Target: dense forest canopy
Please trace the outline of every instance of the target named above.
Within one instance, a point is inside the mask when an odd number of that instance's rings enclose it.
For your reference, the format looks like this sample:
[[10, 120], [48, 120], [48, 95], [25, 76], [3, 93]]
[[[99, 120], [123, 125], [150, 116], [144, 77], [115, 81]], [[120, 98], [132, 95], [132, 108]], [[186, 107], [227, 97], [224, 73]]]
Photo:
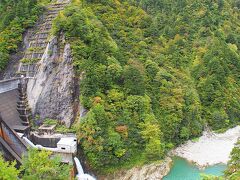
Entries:
[[82, 119], [78, 127], [80, 142], [91, 165], [96, 168], [124, 166], [130, 162], [146, 161], [162, 158], [165, 152], [173, 146], [186, 140], [200, 135], [205, 125], [209, 125], [214, 130], [224, 129], [239, 123], [240, 109], [240, 59], [239, 52], [240, 44], [239, 7], [240, 1], [208, 0], [161, 0], [157, 1], [151, 0], [142, 0], [138, 1], [130, 0], [121, 1], [115, 0], [83, 0], [85, 1], [76, 0], [55, 20], [54, 33], [64, 32], [72, 47], [75, 67], [81, 77], [81, 101], [85, 107], [89, 109], [87, 116]]
[[[240, 115], [240, 8], [240, 0], [100, 0], [73, 0], [71, 5], [59, 14], [54, 23], [53, 32], [56, 36], [64, 31], [67, 40], [71, 45], [76, 72], [80, 79], [81, 102], [89, 111], [85, 117], [76, 126], [81, 146], [91, 166], [101, 171], [132, 165], [162, 158], [167, 151], [176, 145], [201, 134], [205, 126], [209, 126], [214, 130], [221, 130], [238, 124]], [[15, 52], [22, 39], [23, 31], [35, 23], [39, 15], [43, 10], [43, 4], [49, 0], [0, 0], [0, 71], [4, 69], [9, 59], [10, 54]]]

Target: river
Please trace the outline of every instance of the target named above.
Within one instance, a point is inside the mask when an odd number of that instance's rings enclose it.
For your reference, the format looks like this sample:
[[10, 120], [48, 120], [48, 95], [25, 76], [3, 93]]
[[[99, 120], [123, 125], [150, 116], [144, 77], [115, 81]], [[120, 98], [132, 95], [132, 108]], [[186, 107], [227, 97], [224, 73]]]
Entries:
[[212, 175], [219, 176], [223, 175], [223, 171], [226, 169], [226, 165], [220, 164], [208, 167], [203, 170], [198, 169], [195, 165], [188, 162], [184, 159], [178, 157], [174, 157], [173, 160], [173, 166], [171, 169], [171, 170], [168, 175], [163, 178], [163, 180], [199, 180], [200, 178], [200, 174], [203, 174], [201, 173]]

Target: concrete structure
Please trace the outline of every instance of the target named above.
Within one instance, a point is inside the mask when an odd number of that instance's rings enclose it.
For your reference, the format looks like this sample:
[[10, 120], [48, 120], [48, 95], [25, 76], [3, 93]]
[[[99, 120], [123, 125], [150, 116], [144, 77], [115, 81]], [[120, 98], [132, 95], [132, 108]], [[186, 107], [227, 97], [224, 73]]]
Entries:
[[[35, 27], [38, 27], [29, 31], [29, 37], [23, 40], [28, 44], [24, 53], [24, 57], [25, 61], [19, 62], [20, 64], [18, 70], [15, 74], [16, 78], [0, 81], [0, 109], [1, 117], [0, 126], [1, 124], [0, 138], [2, 138], [0, 144], [6, 149], [8, 149], [8, 153], [20, 162], [21, 160], [22, 149], [17, 148], [23, 144], [25, 144], [16, 132], [23, 134], [24, 137], [30, 138], [30, 122], [32, 115], [31, 110], [28, 105], [28, 100], [26, 89], [27, 82], [30, 77], [34, 78], [35, 74], [38, 70], [38, 67], [36, 63], [32, 63], [37, 59], [41, 60], [47, 46], [48, 42], [48, 36], [50, 32], [52, 24], [52, 20], [58, 15], [59, 11], [64, 9], [64, 8], [70, 1], [63, 0], [58, 2], [52, 3], [47, 9], [46, 13], [40, 19]], [[48, 107], [46, 107], [44, 103], [45, 110]], [[22, 78], [26, 76], [29, 78]], [[20, 74], [22, 77], [18, 77]], [[32, 91], [35, 89], [34, 87]]]
[[[5, 153], [9, 153], [13, 158], [18, 160], [21, 164], [21, 156], [27, 152], [27, 146], [33, 147], [35, 148], [48, 150], [54, 152], [54, 155], [60, 155], [63, 163], [68, 163], [73, 164], [73, 158], [77, 152], [77, 140], [75, 135], [70, 135], [66, 136], [59, 134], [54, 138], [55, 135], [53, 134], [54, 126], [46, 127], [41, 126], [40, 131], [47, 131], [47, 133], [40, 133], [37, 138], [34, 138], [34, 134], [30, 137], [30, 129], [29, 122], [31, 119], [31, 110], [28, 106], [27, 97], [25, 92], [26, 78], [16, 78], [16, 79], [0, 81], [0, 91], [1, 89], [0, 98], [0, 115], [1, 113], [0, 122], [0, 144], [4, 147]], [[50, 147], [46, 147], [40, 144], [35, 145], [31, 140], [27, 139], [32, 137], [33, 140], [38, 138], [43, 141], [47, 139], [52, 139], [55, 144], [56, 142], [56, 147], [53, 147], [50, 143]]]
[[58, 141], [57, 146], [56, 148], [46, 147], [43, 146], [38, 144], [36, 145], [32, 142], [26, 137], [23, 137], [23, 138], [28, 145], [33, 148], [36, 148], [40, 150], [47, 150], [53, 152], [53, 155], [59, 155], [61, 158], [61, 162], [71, 164], [75, 163], [73, 161], [73, 157], [76, 155], [77, 151], [77, 140], [75, 136], [71, 137], [65, 137], [61, 138], [59, 142]]
[[24, 80], [20, 78], [16, 78], [11, 80], [6, 80], [0, 81], [0, 110], [1, 116], [4, 121], [6, 124], [17, 132], [25, 133], [25, 134], [29, 133], [30, 128], [28, 120], [30, 115], [29, 113], [27, 120], [25, 115], [25, 111], [28, 105], [27, 104], [27, 100], [25, 95], [23, 98], [22, 90], [19, 84], [24, 83]]
[[66, 138], [61, 138], [59, 142], [57, 144], [57, 148], [63, 152], [69, 153], [76, 154], [77, 150], [77, 141], [76, 137], [64, 137]]
[[[40, 115], [43, 119], [52, 117], [64, 121], [68, 128], [73, 121], [77, 111], [78, 104], [74, 102], [75, 93], [75, 85], [74, 70], [72, 62], [70, 44], [58, 48], [57, 41], [49, 41], [49, 37], [53, 19], [57, 16], [60, 10], [62, 10], [71, 0], [59, 0], [47, 7], [47, 12], [40, 19], [35, 28], [28, 32], [30, 37], [26, 36], [24, 41], [26, 45], [26, 49], [24, 53], [24, 61], [19, 62], [18, 72], [14, 74], [14, 69], [10, 66], [11, 72], [9, 77], [17, 76], [21, 75], [21, 78], [16, 78], [0, 81], [0, 111], [2, 119], [0, 115], [0, 151], [5, 151], [20, 163], [23, 154], [27, 153], [27, 147], [30, 147], [52, 151], [54, 155], [61, 155], [63, 163], [69, 163], [74, 164], [73, 158], [77, 152], [77, 140], [75, 135], [71, 136], [54, 137], [53, 131], [55, 127], [41, 127], [40, 130], [48, 132], [36, 136], [30, 132], [30, 121], [32, 116], [32, 112], [28, 105], [28, 99], [34, 113]], [[94, 179], [89, 175], [80, 173], [77, 179]], [[33, 141], [43, 142], [51, 147], [43, 146]], [[52, 49], [55, 50], [51, 58], [49, 53]], [[36, 64], [36, 60], [42, 61]], [[29, 99], [26, 94], [31, 95]], [[53, 75], [52, 72], [58, 72]], [[81, 165], [79, 161], [77, 166]], [[23, 78], [24, 75], [28, 78]]]
[[54, 132], [54, 128], [55, 130], [56, 125], [46, 125], [45, 124], [41, 125], [38, 129], [39, 133], [44, 134], [53, 134]]

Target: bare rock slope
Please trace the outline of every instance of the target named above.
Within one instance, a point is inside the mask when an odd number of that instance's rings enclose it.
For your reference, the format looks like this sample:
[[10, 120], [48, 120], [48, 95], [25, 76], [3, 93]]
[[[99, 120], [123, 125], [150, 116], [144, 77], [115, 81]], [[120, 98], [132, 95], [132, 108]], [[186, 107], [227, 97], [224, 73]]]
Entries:
[[41, 119], [50, 118], [59, 120], [64, 121], [68, 127], [74, 119], [74, 93], [75, 89], [74, 72], [72, 62], [70, 45], [66, 44], [64, 48], [64, 52], [59, 56], [58, 47], [58, 43], [57, 38], [53, 38], [48, 45], [42, 58], [38, 65], [39, 65], [38, 70], [34, 78], [29, 80], [28, 85], [28, 93], [29, 103], [31, 107], [34, 114], [38, 114]]
[[48, 9], [42, 19], [37, 25], [35, 29], [36, 33], [30, 37], [30, 43], [29, 47], [31, 51], [25, 54], [25, 58], [36, 59], [36, 58], [40, 60], [36, 63], [31, 65], [22, 63], [19, 69], [22, 72], [26, 72], [26, 76], [32, 76], [28, 82], [27, 94], [28, 96], [30, 106], [34, 115], [39, 115], [41, 121], [47, 118], [54, 119], [65, 122], [66, 126], [69, 127], [76, 116], [78, 109], [78, 79], [75, 79], [75, 75], [72, 61], [70, 44], [66, 44], [63, 36], [50, 38], [51, 34], [52, 21], [57, 15], [69, 2], [68, 0], [63, 0], [49, 5]]

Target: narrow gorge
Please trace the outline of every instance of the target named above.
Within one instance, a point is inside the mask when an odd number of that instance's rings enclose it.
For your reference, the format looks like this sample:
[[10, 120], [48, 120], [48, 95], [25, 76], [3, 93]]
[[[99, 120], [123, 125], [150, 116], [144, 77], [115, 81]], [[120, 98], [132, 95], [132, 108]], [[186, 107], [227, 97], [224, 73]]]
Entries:
[[[17, 159], [17, 165], [25, 170], [21, 173], [15, 168], [18, 179], [38, 179], [54, 177], [65, 180], [70, 171], [71, 177], [86, 178], [130, 180], [145, 179], [208, 179], [215, 178], [231, 180], [238, 179], [240, 170], [239, 162], [240, 110], [240, 4], [239, 0], [88, 0], [1, 0], [0, 6], [0, 149], [3, 154], [0, 158], [0, 165], [4, 158], [10, 161]], [[29, 164], [33, 164], [37, 170], [44, 165], [37, 161], [40, 157], [50, 171], [34, 173]], [[61, 158], [55, 161], [49, 157], [60, 154]], [[5, 169], [11, 166], [7, 161]], [[85, 170], [91, 174], [84, 174]]]

